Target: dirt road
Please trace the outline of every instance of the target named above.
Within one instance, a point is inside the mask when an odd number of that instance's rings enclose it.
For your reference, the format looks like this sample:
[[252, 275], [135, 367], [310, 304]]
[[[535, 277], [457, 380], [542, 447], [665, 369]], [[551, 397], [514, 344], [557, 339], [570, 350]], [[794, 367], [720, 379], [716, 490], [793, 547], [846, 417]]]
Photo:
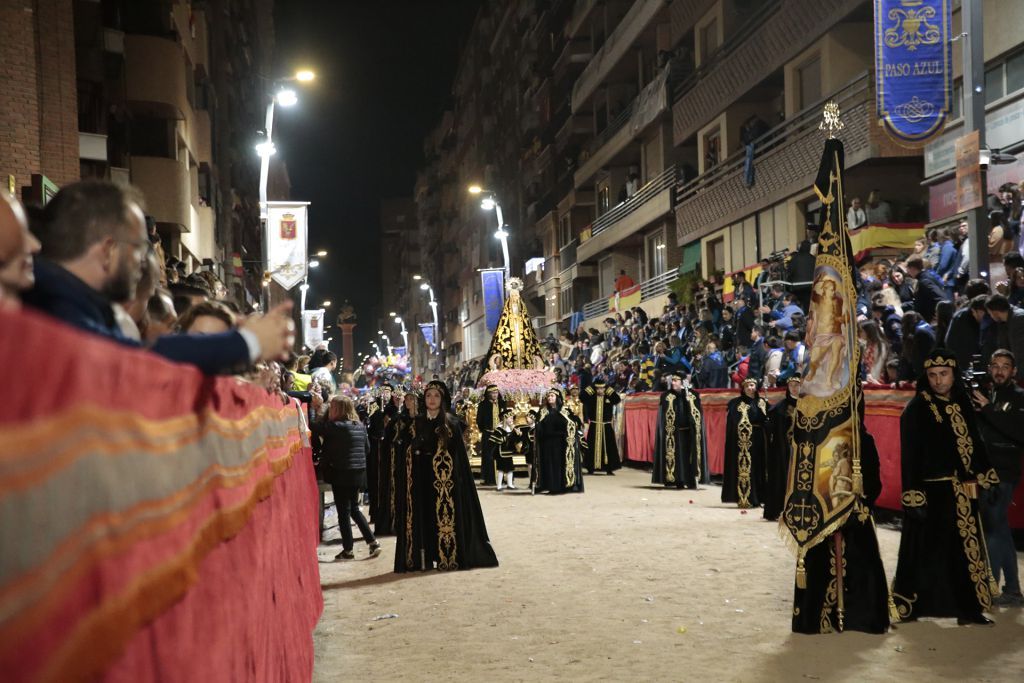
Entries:
[[[549, 680], [666, 681], [923, 680], [1024, 681], [1024, 609], [995, 611], [996, 627], [958, 627], [950, 620], [906, 624], [882, 637], [855, 633], [805, 637], [790, 632], [794, 559], [779, 538], [777, 525], [763, 521], [758, 510], [745, 514], [719, 502], [720, 488], [714, 485], [695, 492], [651, 488], [649, 473], [627, 469], [614, 476], [587, 476], [585, 494], [551, 497], [481, 489], [480, 496], [492, 541], [501, 563], [500, 568], [450, 573], [393, 575], [393, 539], [383, 538], [384, 552], [378, 559], [366, 559], [366, 544], [358, 543], [355, 562], [330, 562], [339, 545], [320, 546], [325, 612], [316, 631], [316, 681], [545, 681]], [[894, 573], [899, 533], [880, 527], [879, 538], [888, 576]]]

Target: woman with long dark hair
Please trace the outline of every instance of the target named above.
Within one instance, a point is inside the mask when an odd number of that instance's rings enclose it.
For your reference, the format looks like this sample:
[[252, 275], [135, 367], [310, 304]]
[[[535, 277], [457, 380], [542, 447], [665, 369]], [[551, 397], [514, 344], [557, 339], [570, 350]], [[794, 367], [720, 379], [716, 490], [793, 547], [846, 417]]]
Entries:
[[858, 323], [859, 329], [858, 333], [859, 339], [862, 344], [862, 367], [864, 380], [870, 383], [879, 383], [883, 381], [885, 368], [889, 355], [888, 345], [882, 335], [877, 322], [873, 320], [864, 320]]
[[325, 419], [314, 421], [311, 426], [314, 437], [319, 440], [321, 457], [326, 464], [325, 476], [331, 484], [338, 515], [343, 549], [334, 559], [354, 559], [354, 542], [350, 519], [355, 522], [368, 546], [370, 558], [380, 554], [381, 548], [359, 507], [359, 492], [367, 486], [366, 471], [366, 461], [369, 444], [365, 428], [359, 419], [352, 400], [344, 396], [333, 396], [330, 401]]
[[936, 343], [936, 337], [932, 328], [922, 317], [918, 312], [909, 311], [902, 317], [902, 345], [900, 379], [906, 381], [913, 381], [922, 375], [924, 370], [924, 361], [932, 350]]
[[582, 471], [582, 448], [580, 440], [582, 424], [578, 417], [565, 405], [562, 390], [558, 387], [547, 390], [535, 430], [535, 446], [537, 454], [535, 458], [536, 479], [535, 490], [555, 494], [584, 491]]

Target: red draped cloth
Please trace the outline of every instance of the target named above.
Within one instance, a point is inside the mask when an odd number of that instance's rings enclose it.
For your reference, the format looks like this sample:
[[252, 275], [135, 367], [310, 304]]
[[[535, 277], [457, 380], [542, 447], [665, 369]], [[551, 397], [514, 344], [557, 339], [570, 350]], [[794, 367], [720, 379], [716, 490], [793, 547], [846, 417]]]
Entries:
[[[900, 460], [900, 417], [905, 406], [914, 395], [914, 391], [885, 388], [865, 388], [865, 427], [874, 437], [880, 458], [882, 490], [877, 502], [878, 507], [893, 510], [900, 510], [901, 479]], [[659, 393], [647, 392], [624, 397], [626, 458], [636, 462], [652, 462]], [[709, 472], [713, 475], [721, 475], [723, 471], [727, 402], [739, 394], [737, 389], [698, 390], [701, 397], [706, 433]], [[1015, 528], [1024, 528], [1024, 487], [1019, 486], [1015, 494], [1015, 503], [1010, 510], [1011, 525]], [[770, 403], [778, 401], [785, 394], [783, 389], [768, 391], [766, 396]]]
[[319, 497], [301, 407], [232, 377], [211, 378], [185, 366], [78, 331], [35, 313], [0, 310], [0, 357], [4, 367], [21, 374], [0, 391], [0, 670], [3, 681], [202, 681], [311, 679], [313, 664], [312, 631], [322, 609], [317, 557]]

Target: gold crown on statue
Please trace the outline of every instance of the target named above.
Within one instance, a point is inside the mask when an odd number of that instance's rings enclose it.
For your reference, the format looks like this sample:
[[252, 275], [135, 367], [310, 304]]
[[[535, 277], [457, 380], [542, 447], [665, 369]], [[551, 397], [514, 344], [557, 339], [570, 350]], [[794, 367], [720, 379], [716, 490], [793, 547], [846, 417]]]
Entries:
[[522, 291], [524, 287], [524, 283], [520, 278], [516, 277], [511, 277], [508, 281], [506, 286], [509, 291], [514, 291], [518, 292]]
[[924, 368], [939, 367], [946, 367], [957, 368], [957, 363], [955, 357], [947, 357], [940, 355], [936, 356], [936, 357], [925, 360], [924, 364]]

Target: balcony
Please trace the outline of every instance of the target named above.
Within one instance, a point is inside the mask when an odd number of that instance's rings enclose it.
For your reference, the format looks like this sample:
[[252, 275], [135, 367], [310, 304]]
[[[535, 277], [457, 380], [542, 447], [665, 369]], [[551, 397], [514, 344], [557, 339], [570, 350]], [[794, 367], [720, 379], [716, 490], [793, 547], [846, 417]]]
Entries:
[[187, 166], [174, 159], [133, 155], [131, 159], [131, 182], [140, 189], [146, 199], [147, 212], [159, 223], [177, 226], [178, 231], [187, 232], [191, 229], [191, 180]]
[[678, 176], [677, 169], [673, 166], [665, 170], [642, 187], [631, 198], [608, 211], [596, 220], [591, 227], [589, 239], [580, 242], [576, 255], [579, 261], [587, 261], [658, 219], [671, 213], [673, 205], [672, 198], [673, 192]]
[[125, 42], [126, 91], [128, 101], [160, 104], [177, 114], [176, 118], [183, 118], [185, 112], [191, 109], [187, 99], [185, 62], [181, 45], [170, 39], [143, 35], [126, 35]]
[[745, 150], [737, 151], [708, 172], [677, 188], [675, 210], [678, 245], [686, 244], [788, 197], [806, 190], [813, 184], [821, 156], [823, 135], [818, 128], [824, 102], [832, 98], [839, 103], [845, 126], [839, 136], [844, 144], [847, 169], [875, 156], [903, 156], [905, 151], [895, 149], [884, 141], [877, 125], [873, 125], [873, 94], [870, 85], [870, 74], [864, 73], [836, 93], [808, 107], [797, 115], [768, 131], [754, 142], [755, 183], [749, 188], [745, 182]]
[[674, 62], [663, 68], [659, 75], [646, 85], [632, 102], [609, 123], [603, 131], [593, 138], [587, 147], [587, 155], [574, 175], [574, 182], [577, 188], [585, 185], [598, 171], [607, 166], [624, 150], [649, 126], [669, 110], [672, 85], [681, 70], [681, 62]]
[[[679, 277], [678, 269], [673, 269], [640, 283], [640, 303], [650, 302], [661, 297], [666, 297], [670, 290], [670, 284]], [[618, 310], [616, 295], [589, 302], [582, 307], [582, 312], [585, 320], [588, 321], [606, 316], [607, 314]]]
[[818, 0], [814, 3], [803, 0], [772, 0], [747, 16], [741, 28], [727, 38], [727, 42], [689, 78], [681, 83], [675, 91], [673, 110], [673, 143], [680, 146], [711, 120], [770, 75], [796, 57], [853, 11], [865, 4], [860, 0]]
[[662, 0], [639, 0], [634, 3], [591, 60], [573, 86], [572, 99], [572, 111], [580, 111], [610, 73], [630, 52], [636, 42], [640, 40], [647, 28], [668, 4]]
[[79, 159], [105, 162], [108, 160], [107, 149], [107, 135], [84, 132], [79, 131]]

